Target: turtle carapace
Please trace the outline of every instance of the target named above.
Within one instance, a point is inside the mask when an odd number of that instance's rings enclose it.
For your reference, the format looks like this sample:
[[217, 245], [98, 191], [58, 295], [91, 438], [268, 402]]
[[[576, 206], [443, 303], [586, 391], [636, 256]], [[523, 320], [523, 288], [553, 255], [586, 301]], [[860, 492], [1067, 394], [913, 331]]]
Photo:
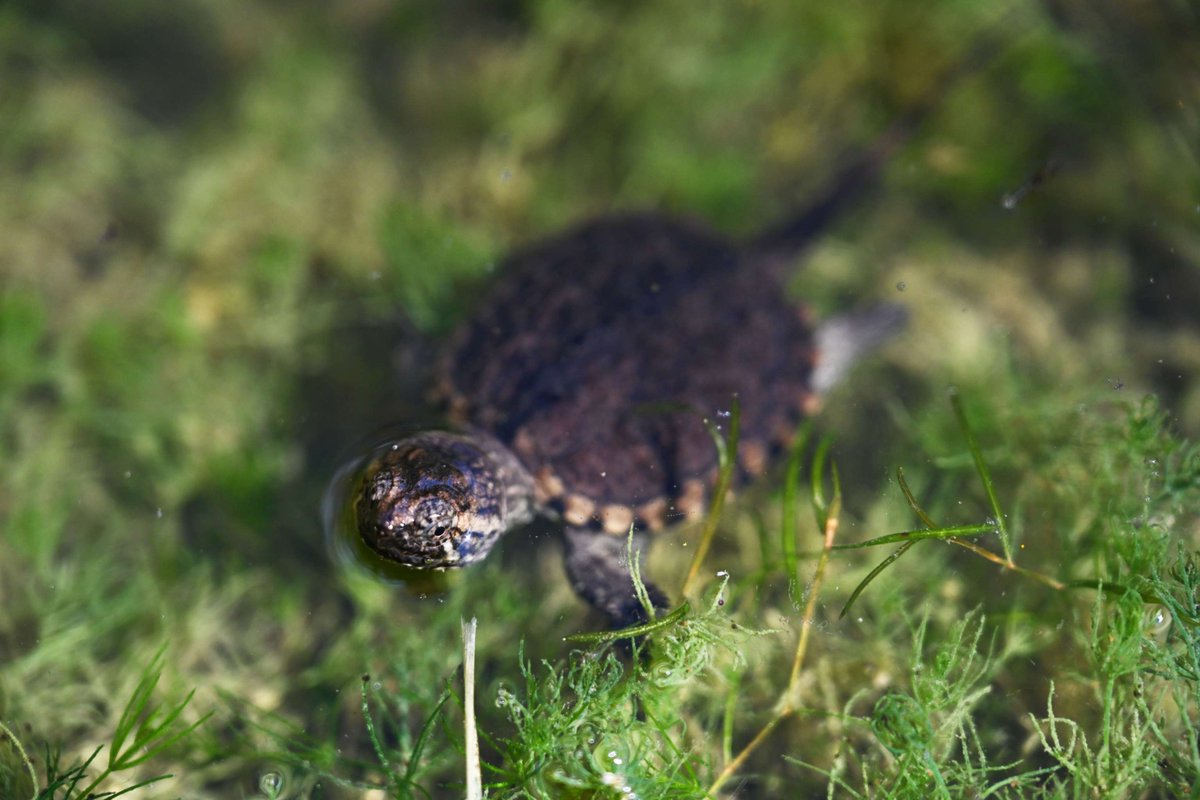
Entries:
[[[805, 310], [787, 296], [779, 281], [780, 235], [775, 231], [739, 248], [698, 224], [655, 214], [604, 217], [519, 251], [499, 267], [500, 280], [451, 341], [440, 368], [440, 390], [456, 430], [419, 433], [380, 447], [355, 483], [354, 520], [363, 542], [382, 558], [413, 568], [445, 569], [482, 560], [502, 534], [541, 513], [563, 521], [567, 572], [575, 591], [619, 626], [645, 618], [627, 566], [629, 529], [640, 551], [651, 534], [702, 514], [717, 471], [716, 451], [705, 423], [727, 412], [736, 394], [741, 410], [741, 439], [737, 454], [739, 477], [757, 477], [784, 448], [801, 421], [858, 356], [901, 327], [903, 312], [888, 305], [812, 325]], [[647, 582], [653, 604], [665, 608], [667, 596]]]

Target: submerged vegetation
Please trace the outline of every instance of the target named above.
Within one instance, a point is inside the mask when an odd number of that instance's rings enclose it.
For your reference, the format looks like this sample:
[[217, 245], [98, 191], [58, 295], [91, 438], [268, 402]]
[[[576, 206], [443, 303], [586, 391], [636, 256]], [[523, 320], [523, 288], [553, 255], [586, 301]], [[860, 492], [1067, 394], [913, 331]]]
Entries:
[[[814, 246], [792, 287], [821, 314], [880, 297], [911, 308], [911, 330], [839, 389], [778, 474], [696, 526], [659, 538], [649, 558], [679, 607], [634, 637], [605, 635], [565, 585], [557, 545], [539, 529], [516, 535], [440, 595], [421, 597], [334, 562], [326, 552], [318, 504], [355, 441], [421, 416], [428, 356], [512, 244], [607, 209], [651, 206], [705, 217], [736, 235], [765, 224], [819, 183], [833, 158], [874, 140], [995, 17], [980, 4], [744, 4], [700, 11], [691, 3], [334, 4], [14, 2], [0, 8], [0, 631], [0, 798], [418, 798], [466, 795], [473, 718], [484, 794], [493, 797], [1177, 797], [1200, 783], [1200, 446], [1200, 332], [1195, 17], [1179, 3], [1015, 4], [1004, 19], [1013, 41], [951, 94], [889, 169], [881, 192]], [[462, 620], [476, 618], [472, 701], [465, 690]], [[736, 436], [736, 413], [714, 431], [717, 448]]]

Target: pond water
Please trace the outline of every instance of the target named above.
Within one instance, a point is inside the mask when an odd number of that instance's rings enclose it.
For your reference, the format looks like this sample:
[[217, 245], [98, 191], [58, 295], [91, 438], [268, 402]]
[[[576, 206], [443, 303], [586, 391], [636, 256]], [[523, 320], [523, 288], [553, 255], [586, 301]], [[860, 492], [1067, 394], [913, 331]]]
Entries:
[[[14, 3], [0, 11], [0, 799], [86, 797], [170, 773], [129, 797], [463, 797], [472, 724], [484, 781], [492, 797], [877, 795], [1178, 796], [1199, 780], [1197, 623], [1200, 394], [1200, 18], [1183, 3], [850, 4], [741, 2], [293, 4], [184, 0], [170, 4]], [[403, 432], [450, 424], [494, 432], [524, 468], [502, 501], [550, 517], [509, 532], [485, 561], [460, 571], [404, 573], [364, 548], [346, 514], [364, 455]], [[671, 243], [651, 236], [540, 269], [541, 283], [520, 284], [511, 254], [586, 222], [628, 212], [663, 214], [713, 231], [672, 273]], [[795, 357], [821, 322], [870, 307], [902, 307], [908, 325], [891, 327], [818, 404]], [[634, 639], [611, 637], [611, 603], [589, 569], [625, 582], [624, 622], [649, 622]], [[476, 619], [473, 703], [465, 701], [463, 620]], [[560, 519], [593, 530], [566, 561]], [[517, 424], [551, 407], [568, 409], [541, 429]], [[730, 464], [731, 502], [714, 487], [722, 463]], [[737, 421], [737, 463], [721, 460]], [[781, 252], [778, 233], [812, 233]], [[764, 262], [734, 281], [749, 252]]]

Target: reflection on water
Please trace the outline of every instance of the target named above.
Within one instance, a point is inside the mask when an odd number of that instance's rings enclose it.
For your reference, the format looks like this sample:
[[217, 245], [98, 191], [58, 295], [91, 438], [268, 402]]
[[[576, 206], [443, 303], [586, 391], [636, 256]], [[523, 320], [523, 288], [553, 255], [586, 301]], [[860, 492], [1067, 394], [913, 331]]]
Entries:
[[343, 568], [364, 570], [380, 580], [400, 586], [413, 595], [441, 594], [449, 590], [461, 577], [461, 570], [429, 569], [418, 569], [398, 564], [382, 557], [367, 546], [358, 532], [352, 501], [360, 491], [365, 468], [382, 451], [390, 448], [393, 442], [404, 435], [390, 429], [358, 449], [359, 454], [342, 463], [333, 475], [322, 497], [321, 512], [327, 550], [334, 562]]

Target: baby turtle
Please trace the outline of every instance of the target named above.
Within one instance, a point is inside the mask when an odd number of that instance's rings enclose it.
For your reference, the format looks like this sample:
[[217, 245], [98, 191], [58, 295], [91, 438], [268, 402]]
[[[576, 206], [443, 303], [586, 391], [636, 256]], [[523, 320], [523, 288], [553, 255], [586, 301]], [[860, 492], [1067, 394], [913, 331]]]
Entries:
[[[873, 146], [846, 160], [808, 205], [746, 242], [735, 245], [701, 224], [652, 213], [603, 217], [521, 250], [502, 263], [494, 290], [452, 339], [440, 367], [439, 393], [457, 430], [423, 432], [381, 445], [366, 458], [348, 493], [348, 510], [361, 545], [378, 558], [411, 568], [441, 570], [482, 560], [503, 533], [544, 514], [563, 523], [566, 571], [576, 592], [620, 627], [646, 618], [629, 570], [628, 534], [640, 556], [650, 536], [676, 522], [702, 516], [717, 474], [717, 454], [704, 420], [718, 420], [737, 398], [742, 419], [735, 474], [742, 481], [761, 475], [788, 446], [799, 424], [860, 356], [902, 328], [904, 311], [890, 304], [851, 313], [817, 324], [783, 291], [782, 278], [805, 248], [876, 183], [883, 166], [959, 81], [989, 62], [1005, 40], [1004, 26], [983, 32]], [[668, 597], [647, 581], [646, 588], [654, 607], [666, 609]]]
[[[641, 553], [649, 535], [702, 515], [717, 472], [717, 455], [704, 420], [718, 420], [737, 398], [742, 413], [737, 475], [744, 480], [760, 475], [787, 446], [799, 424], [856, 359], [903, 325], [903, 310], [888, 305], [835, 318], [816, 326], [781, 287], [781, 272], [835, 215], [862, 191], [896, 142], [888, 138], [837, 175], [830, 189], [804, 212], [738, 247], [700, 224], [653, 213], [600, 218], [520, 251], [502, 263], [494, 290], [452, 340], [440, 368], [440, 392], [457, 430], [424, 432], [382, 445], [367, 460], [350, 498], [357, 531], [367, 547], [382, 558], [411, 568], [444, 570], [484, 559], [503, 533], [544, 514], [564, 523], [566, 571], [576, 592], [620, 626], [645, 619], [628, 570], [628, 532]], [[647, 582], [652, 603], [667, 608], [667, 596]]]

